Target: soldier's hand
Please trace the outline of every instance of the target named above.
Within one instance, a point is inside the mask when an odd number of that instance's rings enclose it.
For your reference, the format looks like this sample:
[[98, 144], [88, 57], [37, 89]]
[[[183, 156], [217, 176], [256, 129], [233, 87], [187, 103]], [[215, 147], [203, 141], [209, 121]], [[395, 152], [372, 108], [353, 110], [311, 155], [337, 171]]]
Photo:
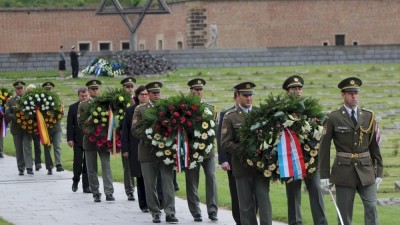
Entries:
[[228, 162], [225, 162], [221, 164], [221, 166], [222, 170], [226, 171], [231, 170], [230, 165]]
[[331, 188], [332, 184], [330, 183], [329, 179], [321, 179], [320, 182], [320, 186], [323, 191], [327, 191]]
[[73, 148], [74, 144], [74, 142], [72, 141], [68, 141], [67, 143], [69, 147]]
[[124, 152], [123, 154], [122, 152], [122, 156], [126, 158], [130, 157], [129, 156], [129, 153], [128, 152]]
[[382, 183], [383, 179], [379, 177], [377, 177], [375, 181], [376, 187], [378, 192], [379, 185]]

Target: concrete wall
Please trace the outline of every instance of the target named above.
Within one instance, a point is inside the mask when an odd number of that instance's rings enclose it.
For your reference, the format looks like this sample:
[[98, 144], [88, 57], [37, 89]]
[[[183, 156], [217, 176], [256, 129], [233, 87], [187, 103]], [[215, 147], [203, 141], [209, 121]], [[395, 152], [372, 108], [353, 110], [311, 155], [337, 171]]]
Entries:
[[[375, 46], [356, 46], [336, 47], [332, 46], [324, 47], [294, 47], [272, 48], [244, 49], [196, 49], [176, 50], [150, 51], [151, 54], [162, 56], [177, 65], [178, 68], [232, 67], [277, 66], [300, 65], [346, 64], [375, 63], [400, 63], [400, 45], [377, 45]], [[55, 53], [14, 53], [12, 54], [0, 54], [0, 71], [7, 71], [58, 70], [58, 55]], [[86, 52], [79, 58], [81, 71], [96, 57], [110, 58], [120, 52]], [[67, 69], [70, 70], [70, 62], [67, 54]]]

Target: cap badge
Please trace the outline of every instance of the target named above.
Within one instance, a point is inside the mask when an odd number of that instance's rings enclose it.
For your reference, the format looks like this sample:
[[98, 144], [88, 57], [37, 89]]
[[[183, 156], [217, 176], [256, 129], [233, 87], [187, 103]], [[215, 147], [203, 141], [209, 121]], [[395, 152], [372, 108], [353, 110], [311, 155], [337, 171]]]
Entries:
[[198, 84], [201, 84], [201, 82], [202, 81], [198, 80]]
[[298, 78], [294, 78], [294, 81], [297, 82], [298, 82]]
[[153, 86], [157, 88], [158, 86], [158, 84], [156, 84]]
[[248, 85], [247, 83], [246, 87], [247, 89], [251, 88], [249, 83]]
[[353, 85], [355, 84], [355, 81], [354, 80], [350, 80], [350, 84]]
[[93, 85], [96, 85], [97, 84], [96, 81], [93, 81]]

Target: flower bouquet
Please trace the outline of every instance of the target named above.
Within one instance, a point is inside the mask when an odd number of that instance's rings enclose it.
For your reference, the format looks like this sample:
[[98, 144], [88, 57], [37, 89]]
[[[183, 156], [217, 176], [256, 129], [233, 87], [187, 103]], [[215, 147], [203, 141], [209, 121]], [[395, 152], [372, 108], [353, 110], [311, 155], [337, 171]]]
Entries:
[[85, 74], [94, 74], [96, 77], [100, 75], [103, 76], [108, 76], [112, 77], [125, 74], [125, 67], [122, 62], [118, 61], [116, 61], [110, 62], [104, 59], [98, 58], [97, 58], [91, 62], [89, 66], [85, 68], [82, 72]]
[[244, 163], [254, 167], [266, 177], [270, 177], [274, 180], [280, 179], [288, 182], [293, 179], [301, 179], [315, 173], [318, 159], [318, 141], [321, 136], [321, 130], [320, 121], [323, 116], [321, 107], [316, 99], [282, 94], [275, 97], [271, 95], [266, 99], [266, 103], [261, 105], [247, 114], [244, 124], [239, 130], [239, 134], [242, 148], [241, 156]]
[[43, 88], [36, 88], [31, 91], [24, 94], [21, 98], [17, 106], [16, 114], [17, 120], [17, 124], [19, 124], [23, 130], [30, 134], [40, 134], [41, 140], [43, 145], [49, 145], [50, 143], [48, 131], [54, 128], [61, 120], [63, 116], [63, 108], [62, 103], [58, 95], [53, 92], [44, 90]]
[[0, 88], [0, 133], [1, 131], [0, 137], [4, 137], [6, 136], [6, 132], [7, 124], [4, 114], [5, 116], [5, 106], [7, 101], [10, 97], [10, 92], [5, 88]]
[[179, 95], [181, 96], [174, 96], [164, 100], [159, 100], [154, 107], [146, 111], [145, 117], [137, 125], [143, 129], [143, 139], [146, 145], [150, 147], [155, 155], [166, 165], [173, 166], [179, 172], [185, 169], [193, 169], [208, 156], [213, 147], [214, 140], [216, 135], [215, 130], [215, 124], [213, 114], [206, 104], [200, 102], [198, 97]]
[[99, 151], [106, 151], [114, 153], [120, 152], [122, 144], [120, 139], [121, 135], [120, 133], [122, 128], [120, 121], [122, 121], [126, 110], [130, 105], [130, 95], [121, 89], [108, 89], [107, 91], [98, 97], [89, 105], [88, 114], [88, 120], [84, 124], [84, 130], [87, 130], [89, 134], [89, 142], [96, 143]]

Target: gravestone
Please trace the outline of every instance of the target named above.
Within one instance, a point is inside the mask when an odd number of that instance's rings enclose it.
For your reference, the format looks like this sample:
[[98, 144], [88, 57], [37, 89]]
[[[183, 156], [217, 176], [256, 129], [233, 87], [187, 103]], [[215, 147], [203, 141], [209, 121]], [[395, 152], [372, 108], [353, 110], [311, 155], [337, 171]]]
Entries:
[[395, 190], [396, 192], [400, 192], [400, 181], [396, 181], [395, 184]]
[[382, 198], [377, 200], [378, 204], [378, 205], [385, 206], [400, 206], [400, 198]]

